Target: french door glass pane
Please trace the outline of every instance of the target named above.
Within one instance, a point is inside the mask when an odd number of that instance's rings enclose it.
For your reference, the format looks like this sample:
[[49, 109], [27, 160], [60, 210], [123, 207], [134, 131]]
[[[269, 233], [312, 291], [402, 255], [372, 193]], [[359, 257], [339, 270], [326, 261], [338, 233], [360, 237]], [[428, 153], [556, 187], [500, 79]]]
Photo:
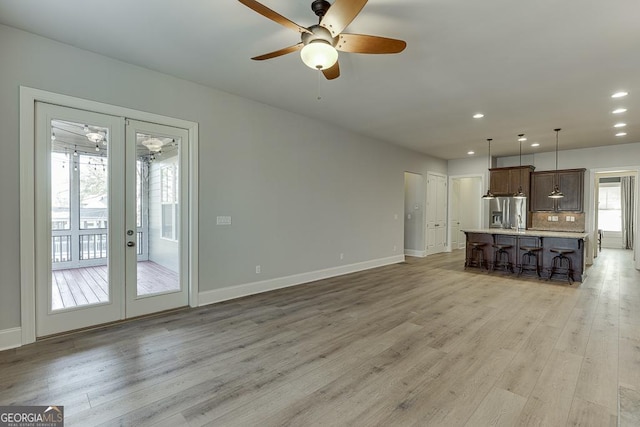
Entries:
[[180, 291], [179, 272], [179, 243], [178, 226], [179, 207], [178, 180], [179, 151], [180, 139], [163, 137], [159, 135], [136, 133], [137, 188], [136, 207], [138, 227], [138, 255], [136, 296], [146, 296]]
[[51, 120], [50, 169], [51, 197], [51, 310], [60, 310], [109, 302], [107, 222], [108, 216], [108, 151], [109, 129], [89, 124], [58, 120]]
[[78, 161], [80, 192], [80, 229], [107, 229], [107, 206], [108, 202], [107, 191], [107, 179], [108, 175], [106, 158], [100, 155], [86, 154], [79, 154]]

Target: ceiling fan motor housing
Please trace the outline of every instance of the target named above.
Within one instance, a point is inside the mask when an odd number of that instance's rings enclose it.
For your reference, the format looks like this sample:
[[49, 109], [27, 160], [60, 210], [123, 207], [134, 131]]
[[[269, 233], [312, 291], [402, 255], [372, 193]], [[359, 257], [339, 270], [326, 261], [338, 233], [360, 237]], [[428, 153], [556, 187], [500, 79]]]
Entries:
[[302, 33], [301, 38], [302, 42], [306, 45], [315, 40], [323, 40], [335, 47], [339, 39], [339, 36], [333, 38], [329, 30], [319, 25], [313, 25], [307, 29], [312, 33]]
[[311, 6], [312, 9], [315, 14], [320, 18], [324, 16], [331, 5], [328, 1], [322, 0], [314, 0]]

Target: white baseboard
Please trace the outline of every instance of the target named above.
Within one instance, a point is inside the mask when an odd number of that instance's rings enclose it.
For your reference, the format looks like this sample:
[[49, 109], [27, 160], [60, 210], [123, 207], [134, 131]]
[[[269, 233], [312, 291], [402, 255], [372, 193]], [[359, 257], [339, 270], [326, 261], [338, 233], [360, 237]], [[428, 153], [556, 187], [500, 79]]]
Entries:
[[419, 257], [426, 257], [426, 251], [422, 251], [407, 249], [404, 250], [406, 256]]
[[22, 346], [22, 332], [20, 327], [10, 329], [0, 330], [0, 351], [18, 347]]
[[224, 301], [283, 288], [294, 286], [320, 280], [388, 265], [399, 263], [405, 261], [404, 254], [390, 257], [315, 271], [261, 281], [227, 287], [199, 293], [199, 306], [211, 304]]

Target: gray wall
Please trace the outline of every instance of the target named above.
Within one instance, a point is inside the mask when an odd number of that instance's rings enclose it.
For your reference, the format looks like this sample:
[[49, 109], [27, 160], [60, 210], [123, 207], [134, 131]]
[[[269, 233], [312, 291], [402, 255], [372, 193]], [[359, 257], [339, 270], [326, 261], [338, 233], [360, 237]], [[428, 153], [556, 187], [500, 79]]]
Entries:
[[[0, 330], [20, 326], [19, 217], [19, 89], [21, 85], [197, 122], [200, 126], [200, 213], [200, 287], [202, 291], [397, 255], [403, 249], [404, 171], [447, 173], [446, 162], [357, 135], [321, 122], [199, 85], [117, 61], [4, 26], [0, 26], [0, 141], [4, 152], [0, 159], [0, 194], [3, 200], [0, 215], [0, 272]], [[218, 215], [232, 215], [232, 227], [216, 227], [214, 218]], [[262, 274], [255, 275], [256, 264], [262, 265]], [[339, 261], [339, 253], [345, 253], [345, 260]]]

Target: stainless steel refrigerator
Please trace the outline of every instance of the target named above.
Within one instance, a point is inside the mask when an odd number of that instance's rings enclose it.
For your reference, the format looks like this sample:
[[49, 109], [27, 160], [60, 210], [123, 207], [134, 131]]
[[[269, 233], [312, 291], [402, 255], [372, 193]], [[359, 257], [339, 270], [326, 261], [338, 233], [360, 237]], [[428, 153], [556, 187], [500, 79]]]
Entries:
[[489, 226], [492, 228], [519, 229], [523, 230], [526, 229], [527, 220], [526, 199], [518, 199], [511, 197], [498, 197], [489, 201], [489, 216], [490, 222]]

